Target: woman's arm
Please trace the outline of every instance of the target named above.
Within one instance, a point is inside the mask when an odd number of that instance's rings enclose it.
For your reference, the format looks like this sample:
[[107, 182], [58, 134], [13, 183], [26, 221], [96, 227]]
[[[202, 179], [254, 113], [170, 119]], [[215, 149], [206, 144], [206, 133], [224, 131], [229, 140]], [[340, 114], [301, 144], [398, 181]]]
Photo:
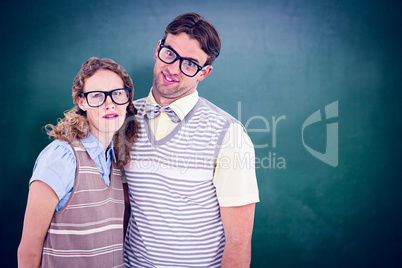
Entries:
[[35, 181], [31, 183], [29, 192], [21, 241], [18, 250], [18, 268], [33, 267], [39, 267], [41, 260], [43, 244], [52, 218], [56, 207], [59, 201], [58, 197], [51, 187], [41, 181]]

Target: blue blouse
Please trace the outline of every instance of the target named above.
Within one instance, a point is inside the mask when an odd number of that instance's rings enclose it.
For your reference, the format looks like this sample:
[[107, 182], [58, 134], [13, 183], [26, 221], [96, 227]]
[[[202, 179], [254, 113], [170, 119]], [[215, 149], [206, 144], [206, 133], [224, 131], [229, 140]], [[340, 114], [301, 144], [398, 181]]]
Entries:
[[[30, 183], [34, 181], [39, 180], [49, 185], [54, 191], [59, 198], [59, 202], [56, 208], [56, 212], [64, 207], [68, 200], [72, 192], [76, 175], [76, 158], [72, 148], [66, 141], [55, 140], [46, 147], [39, 155], [36, 161]], [[110, 171], [112, 158], [115, 163], [116, 161], [115, 155], [113, 149], [113, 140], [106, 151], [105, 147], [98, 141], [96, 137], [91, 134], [88, 138], [82, 139], [81, 142], [87, 151], [89, 155], [94, 161], [103, 180], [108, 187], [110, 184]]]

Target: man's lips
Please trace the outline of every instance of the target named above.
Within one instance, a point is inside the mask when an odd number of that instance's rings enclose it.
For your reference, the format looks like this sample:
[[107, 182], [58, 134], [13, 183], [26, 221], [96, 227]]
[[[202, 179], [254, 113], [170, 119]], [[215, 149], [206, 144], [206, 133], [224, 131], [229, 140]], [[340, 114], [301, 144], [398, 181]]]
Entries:
[[165, 73], [162, 73], [162, 76], [165, 84], [173, 84], [179, 82], [171, 76]]
[[102, 117], [102, 118], [107, 119], [113, 119], [118, 117], [119, 115], [116, 113], [109, 113], [111, 114], [107, 114]]

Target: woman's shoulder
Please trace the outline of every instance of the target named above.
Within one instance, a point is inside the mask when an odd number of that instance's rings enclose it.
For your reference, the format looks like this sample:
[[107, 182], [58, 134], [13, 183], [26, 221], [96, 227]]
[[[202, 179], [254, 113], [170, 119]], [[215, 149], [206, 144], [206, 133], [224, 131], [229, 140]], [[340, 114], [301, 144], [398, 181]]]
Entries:
[[71, 146], [68, 142], [63, 140], [56, 139], [54, 140], [44, 148], [55, 148], [57, 147], [64, 148], [68, 149], [72, 147]]
[[73, 149], [67, 141], [58, 140], [54, 140], [42, 150], [38, 157], [38, 160], [43, 159], [47, 162], [61, 161], [74, 162], [75, 162], [75, 157]]
[[59, 198], [59, 200], [63, 199], [66, 195], [66, 193], [70, 192], [73, 186], [75, 177], [76, 167], [76, 159], [73, 150], [67, 141], [55, 140], [45, 147], [39, 155], [35, 163], [32, 176], [30, 180], [30, 183], [37, 180], [44, 182], [50, 186], [55, 192]]
[[62, 140], [57, 139], [55, 140], [54, 140], [49, 144], [46, 146], [44, 150], [50, 150], [48, 149], [59, 150], [65, 150], [73, 152], [73, 150], [69, 142]]

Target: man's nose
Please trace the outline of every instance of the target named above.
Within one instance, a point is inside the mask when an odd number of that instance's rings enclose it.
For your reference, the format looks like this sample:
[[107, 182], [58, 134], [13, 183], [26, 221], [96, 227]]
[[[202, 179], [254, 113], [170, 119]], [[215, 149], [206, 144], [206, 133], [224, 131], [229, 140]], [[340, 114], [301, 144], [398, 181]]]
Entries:
[[181, 72], [180, 67], [180, 60], [176, 60], [176, 61], [168, 65], [168, 69], [170, 73], [170, 74], [174, 75], [175, 74], [179, 74]]

